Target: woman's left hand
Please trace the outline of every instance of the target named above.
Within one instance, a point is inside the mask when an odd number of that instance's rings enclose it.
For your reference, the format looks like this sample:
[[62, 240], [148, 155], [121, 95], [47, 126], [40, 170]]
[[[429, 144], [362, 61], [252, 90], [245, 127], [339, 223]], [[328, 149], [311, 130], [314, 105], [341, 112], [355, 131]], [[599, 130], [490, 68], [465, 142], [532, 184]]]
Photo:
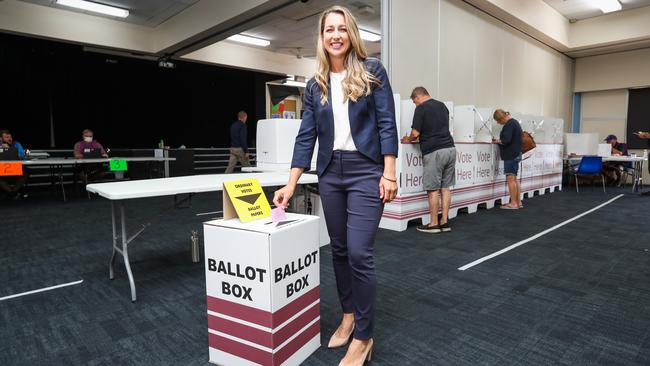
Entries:
[[397, 183], [389, 180], [382, 176], [382, 177], [379, 183], [380, 194], [380, 198], [384, 204], [392, 201], [396, 197], [397, 193]]

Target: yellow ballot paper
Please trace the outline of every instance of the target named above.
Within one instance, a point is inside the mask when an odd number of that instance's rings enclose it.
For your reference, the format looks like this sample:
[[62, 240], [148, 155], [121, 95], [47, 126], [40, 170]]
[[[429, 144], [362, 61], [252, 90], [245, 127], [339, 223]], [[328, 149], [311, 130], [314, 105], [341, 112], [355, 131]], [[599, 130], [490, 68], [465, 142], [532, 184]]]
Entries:
[[269, 204], [258, 180], [253, 178], [241, 180], [224, 182], [223, 199], [223, 205], [224, 219], [239, 217], [241, 222], [248, 222], [264, 218], [270, 217], [271, 211]]

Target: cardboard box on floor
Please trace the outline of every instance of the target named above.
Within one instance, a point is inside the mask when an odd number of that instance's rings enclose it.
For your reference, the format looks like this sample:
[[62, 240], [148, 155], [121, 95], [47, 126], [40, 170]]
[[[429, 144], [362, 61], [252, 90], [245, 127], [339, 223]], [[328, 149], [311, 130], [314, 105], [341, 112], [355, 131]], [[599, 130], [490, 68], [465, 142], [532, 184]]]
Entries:
[[288, 213], [285, 220], [273, 223], [269, 217], [244, 224], [236, 217], [224, 194], [224, 219], [204, 222], [204, 232], [209, 348], [209, 362], [221, 365], [298, 365], [320, 347], [320, 290], [319, 217]]

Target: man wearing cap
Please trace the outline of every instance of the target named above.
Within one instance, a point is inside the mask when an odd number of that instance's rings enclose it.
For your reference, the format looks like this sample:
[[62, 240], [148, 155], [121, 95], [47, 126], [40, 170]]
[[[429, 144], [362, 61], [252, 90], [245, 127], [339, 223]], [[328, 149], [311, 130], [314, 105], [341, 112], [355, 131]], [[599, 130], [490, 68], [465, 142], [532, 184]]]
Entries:
[[[631, 163], [625, 163], [610, 161], [606, 161], [608, 162], [604, 162], [603, 167], [605, 174], [609, 181], [608, 183], [613, 183], [614, 185], [618, 185], [620, 181], [622, 169], [632, 168]], [[628, 151], [627, 144], [623, 143], [619, 143], [617, 140], [617, 136], [610, 134], [603, 140], [611, 145], [611, 154], [615, 156], [628, 156]]]

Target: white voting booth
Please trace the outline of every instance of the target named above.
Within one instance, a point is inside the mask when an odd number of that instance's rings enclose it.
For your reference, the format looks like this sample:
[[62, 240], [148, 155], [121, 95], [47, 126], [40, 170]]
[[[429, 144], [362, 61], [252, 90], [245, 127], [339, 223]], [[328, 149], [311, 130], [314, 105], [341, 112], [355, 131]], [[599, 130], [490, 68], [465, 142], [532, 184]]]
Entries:
[[[257, 126], [256, 157], [257, 167], [262, 170], [281, 170], [285, 171], [290, 169], [295, 138], [299, 131], [300, 125], [302, 120], [298, 119], [264, 119], [258, 121]], [[318, 148], [317, 143], [312, 158], [312, 168], [316, 168], [316, 159]]]
[[[453, 102], [444, 102], [450, 113], [450, 130], [454, 139], [457, 154], [455, 167], [456, 183], [452, 190], [452, 202], [449, 214], [451, 218], [455, 217], [459, 209], [466, 208], [470, 213], [475, 212], [480, 204], [484, 204], [488, 208], [494, 207], [496, 199], [505, 202], [509, 201], [502, 160], [500, 159], [498, 146], [491, 143], [493, 138], [498, 138], [502, 128], [492, 117], [495, 108], [466, 105], [454, 106]], [[537, 147], [525, 155], [520, 167], [519, 178], [521, 183], [523, 195], [544, 194], [546, 189], [553, 191], [561, 188], [563, 123], [561, 119], [518, 114], [512, 116], [521, 122], [523, 130], [530, 132], [536, 140]], [[430, 220], [427, 196], [423, 189], [423, 176], [422, 155], [418, 144], [400, 144], [397, 162], [398, 195], [393, 202], [386, 204], [380, 225], [384, 228], [401, 231], [406, 229], [410, 220], [421, 218], [425, 225]], [[415, 106], [411, 100], [400, 100], [398, 95], [395, 99], [400, 136], [410, 133]]]
[[[209, 361], [215, 364], [228, 366], [269, 365], [299, 365], [320, 346], [320, 292], [319, 217], [289, 213], [284, 218], [274, 221], [267, 217], [248, 222], [241, 222], [241, 216], [231, 218], [229, 204], [224, 194], [224, 219], [204, 222], [206, 285], [208, 315]], [[231, 197], [233, 201], [242, 199], [252, 206], [260, 202], [247, 196]]]
[[598, 153], [599, 138], [597, 133], [565, 133], [566, 145], [566, 149], [567, 155], [597, 155]]
[[[483, 204], [488, 208], [493, 207], [498, 199], [505, 204], [509, 199], [503, 167], [498, 146], [491, 143], [493, 138], [498, 138], [502, 128], [492, 117], [495, 108], [470, 105], [455, 106], [452, 102], [444, 102], [449, 111], [449, 127], [454, 139], [457, 153], [456, 162], [456, 184], [453, 188], [450, 217], [455, 217], [459, 209], [466, 209], [471, 213], [477, 211], [479, 205]], [[558, 118], [512, 113], [521, 124], [523, 130], [532, 134], [538, 146], [523, 157], [518, 178], [522, 187], [523, 196], [561, 189], [563, 145], [563, 120]], [[400, 144], [396, 169], [399, 187], [396, 199], [385, 205], [380, 227], [401, 231], [406, 229], [410, 220], [421, 218], [425, 224], [429, 222], [429, 211], [426, 193], [423, 189], [423, 161], [421, 152], [418, 144]], [[286, 141], [295, 139], [301, 120], [271, 120], [258, 121], [258, 168], [278, 167], [289, 170], [293, 147], [293, 143], [287, 148]], [[398, 128], [400, 137], [410, 133], [415, 106], [411, 100], [401, 100], [399, 95], [394, 95]], [[324, 217], [319, 198], [312, 195], [314, 214]], [[324, 219], [319, 230], [323, 237], [327, 233]], [[303, 201], [295, 201], [301, 210], [305, 207]], [[321, 238], [321, 245], [329, 243], [329, 238]], [[315, 167], [315, 156], [311, 163]]]

